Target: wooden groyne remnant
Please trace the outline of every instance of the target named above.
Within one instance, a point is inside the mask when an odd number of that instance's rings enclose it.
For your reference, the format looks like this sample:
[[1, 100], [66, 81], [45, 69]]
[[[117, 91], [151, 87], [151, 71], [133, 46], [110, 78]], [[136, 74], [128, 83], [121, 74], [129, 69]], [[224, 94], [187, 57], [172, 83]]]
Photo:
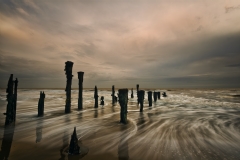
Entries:
[[128, 89], [120, 89], [118, 90], [119, 96], [119, 101], [121, 109], [120, 114], [120, 123], [126, 124], [127, 122], [127, 112], [128, 96]]
[[[17, 91], [18, 81], [17, 77], [15, 81], [13, 81], [13, 74], [11, 74], [8, 82], [8, 86], [6, 90], [7, 96], [7, 100], [8, 102], [6, 110], [6, 113], [3, 114], [6, 115], [5, 124], [5, 125], [9, 125], [10, 124], [16, 120], [16, 115], [17, 99]], [[13, 93], [13, 87], [15, 84], [14, 91]]]
[[73, 78], [72, 72], [73, 62], [69, 61], [65, 62], [65, 69], [64, 69], [66, 76], [67, 80], [66, 89], [65, 88], [66, 94], [66, 102], [65, 109], [65, 113], [70, 113], [71, 111], [71, 92], [72, 76]]
[[74, 129], [73, 133], [71, 137], [69, 148], [68, 154], [75, 155], [81, 154], [80, 153], [80, 148], [78, 144], [78, 140], [76, 132], [76, 127], [74, 127]]
[[160, 99], [161, 95], [161, 93], [159, 92], [157, 92], [158, 96], [158, 99]]
[[112, 95], [111, 93], [112, 99], [112, 104], [115, 104], [116, 101], [117, 103], [115, 93], [115, 88], [113, 84], [112, 89]]
[[154, 91], [154, 96], [153, 94], [154, 100], [155, 103], [157, 100], [157, 92]]
[[139, 93], [139, 97], [137, 98], [139, 98], [140, 108], [140, 112], [143, 112], [143, 107], [144, 99], [145, 91], [143, 90], [141, 90], [137, 93]]
[[131, 98], [134, 98], [133, 91], [133, 87], [131, 90]]
[[94, 95], [95, 103], [94, 108], [98, 108], [98, 96], [99, 98], [98, 94], [98, 90], [96, 85], [94, 91]]
[[139, 93], [138, 95], [139, 89], [139, 84], [136, 85], [137, 93], [137, 104], [139, 104]]
[[148, 95], [149, 106], [152, 106], [152, 91], [150, 91], [149, 90]]
[[166, 92], [163, 92], [162, 96], [163, 94], [163, 97], [167, 97]]
[[44, 105], [45, 93], [44, 92], [40, 91], [40, 97], [38, 103], [38, 115], [39, 117], [44, 115]]
[[103, 107], [104, 103], [104, 96], [101, 96], [101, 100], [100, 105], [102, 105]]
[[79, 86], [78, 101], [78, 108], [79, 110], [83, 109], [83, 80], [84, 72], [80, 71], [81, 72], [78, 72]]

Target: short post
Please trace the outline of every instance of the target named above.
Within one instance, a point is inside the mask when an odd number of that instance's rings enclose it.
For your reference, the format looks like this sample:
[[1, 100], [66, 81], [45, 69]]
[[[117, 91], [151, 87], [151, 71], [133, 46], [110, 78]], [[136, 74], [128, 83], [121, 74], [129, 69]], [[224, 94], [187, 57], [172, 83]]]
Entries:
[[78, 72], [79, 86], [78, 101], [78, 108], [79, 110], [83, 109], [83, 80], [84, 72], [80, 71], [81, 72]]
[[163, 92], [162, 96], [163, 94], [163, 97], [167, 97], [166, 92]]
[[154, 91], [154, 96], [153, 94], [154, 98], [154, 102], [158, 101], [157, 100], [157, 92]]
[[143, 90], [141, 90], [137, 93], [139, 93], [139, 97], [140, 107], [140, 112], [143, 112], [143, 108], [144, 98], [145, 91]]
[[80, 154], [80, 148], [78, 144], [78, 140], [76, 132], [76, 127], [74, 127], [74, 129], [73, 133], [71, 137], [69, 148], [68, 154], [72, 155], [76, 155]]
[[120, 123], [126, 124], [127, 122], [127, 111], [128, 95], [128, 89], [120, 89], [118, 90], [119, 94], [119, 102], [121, 107], [120, 116]]
[[6, 113], [3, 113], [6, 115], [5, 124], [6, 125], [8, 125], [14, 121], [14, 114], [15, 116], [14, 109], [15, 111], [14, 106], [14, 102], [13, 87], [13, 74], [11, 74], [8, 82], [8, 86], [6, 90], [6, 93], [8, 93], [7, 96], [7, 100], [8, 102], [6, 110]]
[[96, 85], [95, 88], [94, 95], [95, 103], [94, 107], [97, 108], [98, 108], [98, 96], [99, 98], [98, 94], [98, 90]]
[[16, 77], [16, 80], [14, 82], [14, 121], [16, 120], [16, 116], [17, 102], [17, 90], [18, 84], [18, 80]]
[[149, 90], [148, 95], [149, 106], [152, 106], [152, 91], [150, 91]]
[[116, 100], [115, 102], [115, 88], [113, 84], [112, 89], [112, 95], [111, 93], [112, 99], [112, 104], [115, 104]]
[[131, 98], [134, 98], [133, 91], [133, 87], [131, 90]]
[[160, 94], [160, 92], [156, 92], [158, 93], [158, 99], [160, 99], [161, 92]]
[[101, 96], [101, 101], [100, 105], [102, 105], [103, 107], [104, 103], [104, 96]]
[[39, 117], [44, 115], [44, 102], [45, 96], [44, 92], [40, 91], [40, 96], [38, 104], [38, 115]]
[[71, 92], [72, 76], [73, 78], [72, 72], [73, 62], [69, 61], [65, 62], [65, 69], [64, 69], [66, 76], [67, 80], [66, 89], [65, 88], [66, 94], [66, 100], [65, 109], [65, 113], [70, 113], [71, 111]]

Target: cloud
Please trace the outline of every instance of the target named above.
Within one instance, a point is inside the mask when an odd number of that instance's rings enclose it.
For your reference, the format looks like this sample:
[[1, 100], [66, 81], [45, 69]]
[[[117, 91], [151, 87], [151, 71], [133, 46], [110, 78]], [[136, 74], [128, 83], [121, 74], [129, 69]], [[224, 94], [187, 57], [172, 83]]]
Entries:
[[225, 13], [229, 13], [236, 10], [240, 9], [240, 5], [236, 6], [230, 7], [225, 7]]

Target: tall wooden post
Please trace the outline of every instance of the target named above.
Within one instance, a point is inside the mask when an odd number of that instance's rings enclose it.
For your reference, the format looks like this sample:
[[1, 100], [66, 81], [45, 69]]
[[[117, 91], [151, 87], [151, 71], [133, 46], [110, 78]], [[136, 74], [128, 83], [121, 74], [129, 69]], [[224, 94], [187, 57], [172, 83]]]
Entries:
[[149, 106], [152, 106], [152, 91], [150, 91], [149, 90], [148, 95]]
[[112, 95], [111, 93], [112, 99], [112, 104], [115, 104], [116, 100], [115, 102], [115, 88], [113, 84], [112, 89]]
[[6, 90], [6, 93], [8, 93], [7, 95], [7, 99], [8, 103], [7, 106], [6, 113], [3, 113], [6, 115], [5, 124], [6, 125], [8, 125], [14, 121], [14, 117], [15, 113], [14, 113], [15, 111], [14, 106], [14, 102], [13, 87], [13, 74], [11, 74], [8, 82], [8, 86]]
[[94, 107], [97, 108], [98, 108], [98, 96], [99, 98], [98, 94], [98, 90], [96, 85], [95, 88], [94, 95], [95, 103]]
[[137, 93], [139, 93], [139, 98], [140, 108], [140, 112], [143, 112], [143, 108], [144, 98], [145, 91], [143, 90], [141, 90]]
[[138, 103], [136, 104], [139, 104], [139, 94], [138, 96], [139, 88], [139, 84], [136, 85], [137, 91], [137, 101]]
[[160, 92], [156, 92], [158, 93], [158, 99], [160, 99], [161, 93]]
[[65, 113], [70, 113], [71, 111], [71, 92], [72, 76], [73, 78], [72, 72], [73, 62], [69, 61], [65, 62], [65, 72], [67, 80], [66, 89], [65, 88], [66, 94], [66, 102], [65, 109]]
[[18, 80], [16, 77], [16, 80], [14, 82], [14, 121], [16, 120], [16, 116], [17, 102], [17, 90], [18, 84]]
[[78, 108], [79, 110], [83, 109], [83, 93], [82, 95], [83, 91], [83, 80], [84, 72], [80, 72], [82, 71], [78, 72], [79, 86], [78, 101]]
[[121, 107], [120, 116], [120, 122], [126, 124], [127, 122], [127, 111], [128, 95], [128, 89], [120, 89], [118, 90], [119, 94], [119, 102]]

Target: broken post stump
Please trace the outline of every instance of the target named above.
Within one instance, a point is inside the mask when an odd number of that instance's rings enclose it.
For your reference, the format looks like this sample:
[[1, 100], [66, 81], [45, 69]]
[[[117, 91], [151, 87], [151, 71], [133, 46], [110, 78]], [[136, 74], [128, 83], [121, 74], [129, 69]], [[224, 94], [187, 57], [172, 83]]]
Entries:
[[75, 155], [80, 154], [80, 148], [78, 144], [78, 140], [76, 132], [76, 127], [74, 127], [74, 129], [73, 133], [71, 137], [69, 148], [68, 154]]
[[158, 96], [158, 99], [160, 99], [160, 94], [161, 96], [160, 92], [157, 92]]
[[101, 96], [101, 100], [100, 105], [102, 105], [103, 107], [104, 103], [104, 96]]
[[66, 89], [65, 88], [66, 94], [66, 100], [65, 109], [65, 113], [70, 113], [71, 111], [71, 92], [72, 76], [73, 78], [72, 72], [73, 62], [69, 61], [65, 62], [65, 69], [64, 69], [66, 76], [67, 80]]
[[121, 107], [120, 116], [120, 123], [126, 124], [127, 122], [127, 111], [128, 95], [128, 89], [120, 89], [118, 90], [119, 96], [119, 102]]
[[95, 103], [94, 107], [97, 108], [98, 108], [98, 99], [99, 95], [98, 97], [98, 91], [97, 86], [95, 86], [94, 95]]
[[112, 89], [112, 95], [111, 93], [112, 99], [112, 104], [116, 104], [114, 103], [117, 102], [115, 98], [115, 88], [113, 84]]
[[154, 102], [158, 101], [157, 100], [157, 92], [154, 91], [154, 96], [153, 94], [154, 98]]
[[163, 97], [167, 97], [166, 92], [163, 92], [162, 96], [163, 94]]
[[131, 98], [134, 98], [133, 91], [133, 87], [131, 90]]
[[148, 95], [149, 106], [152, 106], [152, 91], [150, 91], [149, 90]]
[[83, 109], [83, 78], [84, 72], [80, 71], [81, 72], [78, 72], [79, 86], [78, 101], [78, 108], [79, 110]]
[[44, 92], [40, 91], [40, 96], [38, 104], [38, 115], [39, 117], [44, 115], [44, 102], [45, 96]]
[[140, 108], [140, 112], [143, 112], [143, 107], [144, 99], [145, 91], [143, 90], [141, 90], [137, 93], [139, 93], [139, 98]]

